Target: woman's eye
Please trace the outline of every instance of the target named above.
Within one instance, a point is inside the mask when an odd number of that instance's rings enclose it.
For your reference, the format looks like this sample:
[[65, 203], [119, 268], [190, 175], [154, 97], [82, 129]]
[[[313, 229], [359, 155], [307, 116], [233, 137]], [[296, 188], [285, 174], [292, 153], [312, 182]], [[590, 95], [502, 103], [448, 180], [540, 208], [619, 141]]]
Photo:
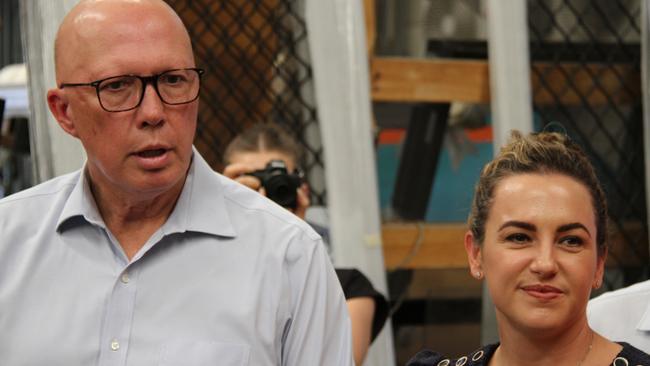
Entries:
[[560, 243], [567, 246], [574, 247], [581, 246], [584, 242], [580, 237], [574, 236], [568, 236], [570, 237], [565, 237], [560, 240]]
[[515, 233], [507, 236], [506, 239], [507, 241], [512, 242], [519, 244], [521, 244], [526, 243], [530, 241], [530, 239], [527, 234], [519, 233]]

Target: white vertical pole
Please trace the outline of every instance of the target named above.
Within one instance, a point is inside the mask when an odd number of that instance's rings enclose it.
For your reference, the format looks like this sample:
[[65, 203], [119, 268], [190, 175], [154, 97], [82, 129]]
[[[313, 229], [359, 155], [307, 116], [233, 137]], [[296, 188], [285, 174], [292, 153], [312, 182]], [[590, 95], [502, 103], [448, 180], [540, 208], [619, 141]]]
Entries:
[[47, 0], [22, 0], [20, 4], [21, 8], [21, 25], [29, 78], [30, 110], [31, 110], [30, 127], [31, 152], [34, 163], [34, 182], [38, 183], [59, 175], [78, 169], [82, 166], [85, 156], [81, 145], [78, 141], [64, 132], [58, 125], [50, 113], [47, 105], [46, 94], [48, 89], [56, 87], [53, 56], [53, 48], [56, 32], [60, 23], [67, 12], [76, 4], [79, 0], [59, 0], [55, 1]]
[[[510, 131], [515, 128], [523, 133], [528, 133], [533, 130], [532, 115], [532, 101], [531, 92], [529, 44], [526, 1], [518, 0], [488, 0], [487, 4], [488, 26], [488, 47], [490, 78], [491, 104], [492, 121], [494, 141], [493, 145], [495, 154], [507, 141]], [[498, 339], [498, 334], [494, 308], [486, 286], [483, 286], [483, 295], [482, 328], [481, 340], [483, 344], [492, 343]]]
[[507, 140], [510, 130], [517, 129], [524, 133], [532, 132], [532, 99], [531, 95], [529, 43], [526, 1], [516, 0], [488, 0], [488, 47], [490, 78], [491, 104], [495, 148], [502, 146]]
[[[650, 60], [650, 30], [649, 26], [650, 16], [650, 5], [647, 0], [643, 0], [641, 7], [641, 45], [642, 57], [641, 61], [642, 79], [643, 101], [643, 122], [644, 144], [645, 177], [646, 185], [646, 204], [649, 215], [647, 220], [650, 220], [650, 91]], [[650, 227], [650, 221], [647, 223]]]
[[[316, 99], [324, 150], [328, 204], [334, 260], [338, 266], [352, 266], [358, 268], [368, 276], [376, 288], [385, 293], [387, 289], [381, 242], [381, 231], [371, 118], [370, 92], [368, 59], [365, 37], [363, 8], [360, 0], [306, 0], [306, 17]], [[382, 332], [372, 346], [364, 364], [380, 366], [394, 365], [394, 356], [391, 325], [387, 322]]]

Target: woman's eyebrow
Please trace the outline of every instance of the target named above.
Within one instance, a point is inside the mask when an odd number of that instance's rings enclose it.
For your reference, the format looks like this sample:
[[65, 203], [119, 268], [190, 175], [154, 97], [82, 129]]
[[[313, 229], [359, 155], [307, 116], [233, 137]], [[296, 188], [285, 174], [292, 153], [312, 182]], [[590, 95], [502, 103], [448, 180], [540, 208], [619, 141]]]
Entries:
[[530, 231], [536, 231], [536, 226], [532, 224], [526, 222], [514, 220], [511, 220], [506, 222], [499, 227], [498, 231], [500, 231], [508, 227], [515, 227], [523, 229]]
[[578, 222], [574, 223], [572, 223], [559, 226], [557, 230], [557, 232], [564, 232], [576, 229], [580, 229], [584, 230], [591, 238], [591, 235], [588, 229], [582, 224]]

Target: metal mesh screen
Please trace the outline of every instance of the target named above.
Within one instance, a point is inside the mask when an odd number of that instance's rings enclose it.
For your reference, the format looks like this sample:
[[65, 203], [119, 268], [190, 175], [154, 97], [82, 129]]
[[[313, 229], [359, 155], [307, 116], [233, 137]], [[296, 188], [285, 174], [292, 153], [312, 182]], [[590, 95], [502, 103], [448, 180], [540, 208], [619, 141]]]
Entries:
[[322, 150], [318, 130], [316, 110], [313, 100], [311, 65], [307, 55], [306, 28], [300, 0], [166, 0], [179, 13], [190, 33], [198, 66], [206, 70], [202, 83], [201, 100], [197, 133], [195, 145], [215, 170], [221, 171], [223, 167], [222, 157], [225, 148], [234, 136], [251, 124], [262, 122], [275, 122], [288, 128], [304, 148], [302, 166], [309, 178], [313, 203], [325, 204], [325, 190], [322, 181], [323, 169]]
[[594, 163], [608, 198], [611, 223], [609, 263], [604, 290], [620, 287], [648, 278], [648, 233], [646, 216], [642, 126], [642, 101], [640, 89], [640, 0], [529, 0], [529, 26], [531, 52], [534, 107], [536, 128], [560, 128], [584, 147]]
[[23, 55], [20, 34], [19, 0], [3, 0], [0, 4], [0, 68], [9, 64], [23, 62]]

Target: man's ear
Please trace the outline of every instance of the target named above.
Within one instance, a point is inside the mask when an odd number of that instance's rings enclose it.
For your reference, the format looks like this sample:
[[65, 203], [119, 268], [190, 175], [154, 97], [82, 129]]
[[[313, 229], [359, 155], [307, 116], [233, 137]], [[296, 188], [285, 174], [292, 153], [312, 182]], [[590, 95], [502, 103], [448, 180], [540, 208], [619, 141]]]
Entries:
[[47, 94], [47, 100], [49, 108], [55, 119], [63, 130], [72, 136], [78, 138], [78, 134], [76, 130], [76, 127], [73, 121], [70, 117], [68, 108], [69, 104], [66, 93], [61, 89], [58, 88], [54, 89], [50, 89]]
[[464, 244], [468, 259], [470, 273], [474, 278], [480, 279], [483, 277], [482, 258], [481, 246], [476, 240], [476, 239], [470, 229], [465, 234], [464, 240]]

